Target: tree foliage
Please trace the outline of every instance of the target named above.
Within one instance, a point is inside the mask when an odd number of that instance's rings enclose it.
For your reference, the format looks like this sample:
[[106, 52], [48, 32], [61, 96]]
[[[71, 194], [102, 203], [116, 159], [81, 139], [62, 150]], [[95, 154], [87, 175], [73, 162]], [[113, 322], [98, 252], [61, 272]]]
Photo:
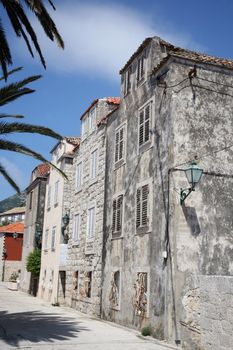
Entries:
[[26, 267], [27, 271], [32, 273], [34, 277], [38, 277], [40, 273], [41, 259], [41, 250], [37, 248], [34, 251], [29, 254], [27, 258], [27, 262]]
[[[0, 0], [0, 3], [5, 11], [10, 21], [12, 27], [17, 37], [21, 37], [25, 42], [28, 50], [32, 57], [34, 56], [32, 45], [39, 55], [42, 64], [46, 69], [46, 63], [39, 44], [37, 36], [32, 24], [30, 22], [26, 13], [27, 8], [36, 16], [45, 33], [49, 39], [53, 41], [56, 40], [58, 44], [61, 48], [64, 48], [64, 42], [45, 6], [43, 0]], [[4, 78], [7, 79], [7, 67], [13, 63], [13, 61], [10, 47], [4, 28], [2, 19], [0, 17], [0, 64], [2, 68]], [[51, 0], [48, 0], [48, 2], [55, 11], [55, 6]]]

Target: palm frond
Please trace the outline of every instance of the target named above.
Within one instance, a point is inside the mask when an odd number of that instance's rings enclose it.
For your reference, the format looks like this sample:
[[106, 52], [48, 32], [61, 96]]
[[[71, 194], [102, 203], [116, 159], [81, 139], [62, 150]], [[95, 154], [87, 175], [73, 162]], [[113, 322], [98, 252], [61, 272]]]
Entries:
[[6, 86], [0, 89], [0, 106], [2, 106], [26, 94], [28, 94], [34, 92], [35, 90], [27, 88], [24, 88], [25, 85], [29, 83], [39, 79], [42, 76], [38, 75], [36, 76], [32, 76], [18, 82], [9, 84]]
[[19, 194], [20, 192], [20, 190], [18, 186], [12, 178], [8, 173], [4, 167], [0, 164], [0, 173], [7, 181]]
[[[61, 48], [64, 48], [64, 42], [61, 36], [58, 31], [54, 22], [47, 11], [43, 4], [43, 1], [39, 0], [24, 0], [25, 2], [29, 7], [35, 14], [44, 30], [45, 33], [53, 42], [55, 38], [58, 44]], [[51, 3], [53, 8], [55, 7], [54, 6], [52, 2], [50, 0], [50, 5]]]
[[64, 172], [57, 167], [46, 159], [40, 154], [23, 145], [7, 140], [0, 139], [0, 150], [10, 151], [20, 153], [25, 155], [30, 156], [34, 158], [43, 162], [47, 162], [48, 163], [55, 169], [67, 180], [68, 180], [67, 176], [64, 173]]
[[3, 28], [1, 20], [0, 21], [0, 63], [1, 65], [4, 78], [6, 79], [7, 75], [7, 66], [12, 64], [12, 59], [10, 49], [8, 44], [7, 39], [5, 35], [5, 32]]
[[[24, 68], [22, 67], [18, 67], [16, 68], [15, 68], [7, 72], [7, 77], [15, 73], [16, 72], [20, 71]], [[0, 76], [0, 81], [5, 80], [5, 78], [3, 75], [1, 78]]]
[[57, 139], [61, 141], [62, 137], [49, 128], [41, 126], [28, 124], [18, 123], [12, 123], [0, 122], [0, 134], [20, 133], [34, 133], [52, 137]]
[[7, 118], [11, 118], [22, 119], [25, 117], [22, 115], [12, 115], [4, 114], [0, 114], [0, 119]]

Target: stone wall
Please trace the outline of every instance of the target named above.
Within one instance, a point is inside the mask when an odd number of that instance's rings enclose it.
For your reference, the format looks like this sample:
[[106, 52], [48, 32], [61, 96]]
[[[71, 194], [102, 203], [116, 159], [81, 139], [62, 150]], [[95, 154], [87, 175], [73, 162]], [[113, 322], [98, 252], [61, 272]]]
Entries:
[[[90, 134], [82, 138], [81, 144], [74, 157], [73, 176], [71, 184], [71, 199], [69, 233], [69, 237], [67, 263], [68, 265], [66, 273], [66, 301], [68, 305], [80, 311], [91, 315], [100, 316], [102, 281], [102, 260], [103, 238], [103, 210], [105, 191], [105, 163], [106, 149], [105, 126], [103, 125], [94, 129]], [[98, 121], [105, 117], [115, 106], [108, 104], [105, 99], [99, 99], [96, 105], [96, 119]], [[91, 205], [95, 208], [94, 228], [94, 236], [91, 240], [87, 238], [87, 229], [88, 209]], [[96, 178], [90, 179], [90, 166], [91, 152], [97, 149], [98, 157]], [[76, 166], [82, 161], [82, 186], [78, 190], [76, 187]], [[74, 220], [74, 215], [80, 214], [79, 236], [77, 241], [73, 240]], [[87, 295], [86, 291], [90, 286], [91, 290], [90, 295]]]
[[233, 276], [200, 276], [200, 312], [200, 320], [202, 332], [202, 341], [203, 349], [208, 350], [231, 350], [233, 342]]
[[18, 273], [19, 270], [21, 270], [21, 263], [22, 265], [21, 261], [7, 261], [6, 259], [5, 263], [4, 272], [4, 281], [9, 281], [11, 274], [15, 272]]

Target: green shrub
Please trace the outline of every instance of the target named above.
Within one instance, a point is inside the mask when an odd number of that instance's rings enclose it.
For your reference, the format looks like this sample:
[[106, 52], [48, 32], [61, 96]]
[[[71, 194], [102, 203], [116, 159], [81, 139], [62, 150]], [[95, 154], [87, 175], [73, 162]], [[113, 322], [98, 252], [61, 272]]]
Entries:
[[28, 255], [27, 260], [27, 266], [26, 264], [27, 271], [32, 273], [34, 275], [32, 276], [38, 277], [40, 273], [41, 259], [41, 250], [37, 248], [35, 250]]
[[151, 336], [152, 334], [152, 327], [149, 325], [146, 326], [141, 329], [141, 334], [144, 336]]

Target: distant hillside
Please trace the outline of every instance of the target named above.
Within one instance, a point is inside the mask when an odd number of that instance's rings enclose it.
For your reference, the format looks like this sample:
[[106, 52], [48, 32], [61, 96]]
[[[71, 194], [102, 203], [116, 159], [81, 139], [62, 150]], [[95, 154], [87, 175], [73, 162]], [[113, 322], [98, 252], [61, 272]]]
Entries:
[[16, 194], [5, 199], [1, 201], [0, 202], [0, 213], [4, 212], [11, 209], [15, 207], [19, 207], [27, 205], [26, 204], [26, 196], [25, 192], [20, 193], [22, 194]]

